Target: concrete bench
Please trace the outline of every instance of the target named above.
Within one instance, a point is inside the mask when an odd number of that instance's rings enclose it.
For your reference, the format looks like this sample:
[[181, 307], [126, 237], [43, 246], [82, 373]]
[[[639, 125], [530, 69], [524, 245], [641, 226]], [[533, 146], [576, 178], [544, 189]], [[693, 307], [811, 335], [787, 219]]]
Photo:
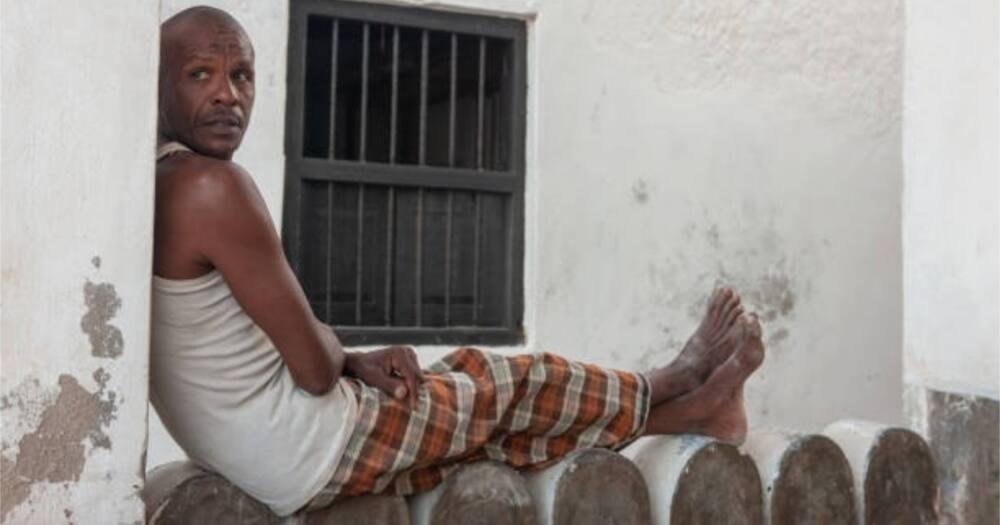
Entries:
[[840, 446], [849, 462], [853, 471], [855, 499], [859, 523], [870, 525], [903, 523], [915, 525], [928, 525], [937, 523], [936, 505], [938, 488], [932, 454], [926, 442], [917, 434], [911, 431], [868, 421], [844, 420], [831, 424], [822, 432]]
[[770, 428], [757, 428], [749, 433], [748, 439], [743, 448], [754, 460], [762, 479], [765, 522], [771, 525], [789, 525], [811, 523], [821, 523], [831, 525], [857, 525], [853, 480], [850, 464], [838, 445], [826, 436], [814, 434], [801, 434], [782, 429]]
[[760, 477], [752, 459], [742, 454], [736, 447], [702, 436], [701, 435], [643, 437], [623, 450], [622, 454], [634, 462], [645, 477], [650, 496], [652, 522], [658, 525], [677, 524], [758, 525], [763, 523], [763, 504]]
[[651, 523], [650, 506], [648, 488], [642, 475], [634, 463], [612, 451], [604, 449], [584, 449], [572, 453], [556, 464], [541, 471], [528, 473], [524, 475], [538, 511], [537, 520], [538, 525], [593, 525], [618, 524], [647, 525]]
[[263, 504], [252, 498], [221, 476], [201, 469], [190, 461], [177, 461], [156, 467], [148, 473], [142, 496], [146, 506], [146, 522], [150, 525], [189, 525], [193, 524], [234, 525], [357, 525], [372, 523], [391, 525], [408, 525], [409, 515], [403, 498], [392, 496], [364, 496], [348, 499], [306, 514], [302, 513], [283, 519], [274, 514]]
[[411, 524], [416, 525], [534, 525], [536, 518], [535, 505], [522, 476], [507, 466], [493, 461], [483, 461], [460, 466], [447, 477], [444, 482], [431, 491], [409, 498]]

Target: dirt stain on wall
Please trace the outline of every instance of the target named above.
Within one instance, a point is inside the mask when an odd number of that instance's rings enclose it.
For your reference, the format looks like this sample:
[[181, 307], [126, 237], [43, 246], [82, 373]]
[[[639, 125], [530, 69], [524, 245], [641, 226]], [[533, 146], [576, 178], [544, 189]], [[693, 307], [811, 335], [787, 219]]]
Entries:
[[[116, 405], [114, 396], [103, 399], [104, 386], [96, 393], [84, 389], [73, 375], [63, 374], [58, 378], [59, 394], [55, 399], [42, 413], [40, 422], [35, 430], [22, 436], [18, 444], [18, 453], [12, 461], [5, 456], [0, 457], [0, 465], [4, 482], [0, 488], [0, 521], [4, 520], [9, 512], [29, 498], [32, 484], [39, 482], [56, 483], [78, 481], [86, 461], [84, 440], [90, 439], [94, 446], [110, 448], [110, 439], [105, 431], [115, 417]], [[108, 377], [104, 375], [103, 382], [107, 382]]]
[[93, 283], [88, 280], [84, 285], [84, 297], [87, 310], [81, 321], [80, 328], [88, 335], [91, 345], [91, 352], [96, 357], [102, 357], [117, 358], [122, 354], [124, 343], [121, 330], [110, 323], [121, 307], [122, 302], [117, 294], [114, 286], [109, 283]]

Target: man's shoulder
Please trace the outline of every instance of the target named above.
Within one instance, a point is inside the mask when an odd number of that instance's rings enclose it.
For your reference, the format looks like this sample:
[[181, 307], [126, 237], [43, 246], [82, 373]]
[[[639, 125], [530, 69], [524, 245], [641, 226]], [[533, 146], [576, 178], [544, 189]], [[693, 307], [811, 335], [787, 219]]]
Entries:
[[246, 170], [234, 162], [209, 157], [193, 152], [178, 152], [157, 162], [157, 192], [175, 201], [183, 201], [188, 204], [204, 201], [208, 203], [247, 198], [253, 194], [253, 182]]

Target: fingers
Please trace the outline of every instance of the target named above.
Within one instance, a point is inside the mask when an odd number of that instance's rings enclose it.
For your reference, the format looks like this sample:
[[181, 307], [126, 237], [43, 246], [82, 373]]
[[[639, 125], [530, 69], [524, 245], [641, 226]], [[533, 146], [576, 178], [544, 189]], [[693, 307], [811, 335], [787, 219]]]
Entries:
[[417, 405], [420, 393], [420, 386], [424, 379], [423, 374], [420, 368], [415, 351], [410, 347], [394, 346], [381, 350], [385, 353], [384, 370], [389, 375], [399, 379], [404, 386], [405, 392], [398, 395], [393, 391], [393, 396], [400, 400], [407, 398], [411, 408]]
[[390, 374], [379, 371], [363, 379], [372, 386], [382, 391], [398, 400], [403, 400], [407, 393], [407, 387], [405, 383], [401, 378], [395, 377]]

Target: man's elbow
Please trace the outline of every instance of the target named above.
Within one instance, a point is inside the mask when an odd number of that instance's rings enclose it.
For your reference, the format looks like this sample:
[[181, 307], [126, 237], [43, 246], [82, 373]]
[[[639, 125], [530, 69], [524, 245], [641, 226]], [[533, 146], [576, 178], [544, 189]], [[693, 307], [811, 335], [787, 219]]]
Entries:
[[314, 396], [320, 396], [324, 395], [330, 391], [336, 382], [334, 378], [329, 374], [301, 374], [297, 377], [293, 377], [296, 384], [300, 389]]

